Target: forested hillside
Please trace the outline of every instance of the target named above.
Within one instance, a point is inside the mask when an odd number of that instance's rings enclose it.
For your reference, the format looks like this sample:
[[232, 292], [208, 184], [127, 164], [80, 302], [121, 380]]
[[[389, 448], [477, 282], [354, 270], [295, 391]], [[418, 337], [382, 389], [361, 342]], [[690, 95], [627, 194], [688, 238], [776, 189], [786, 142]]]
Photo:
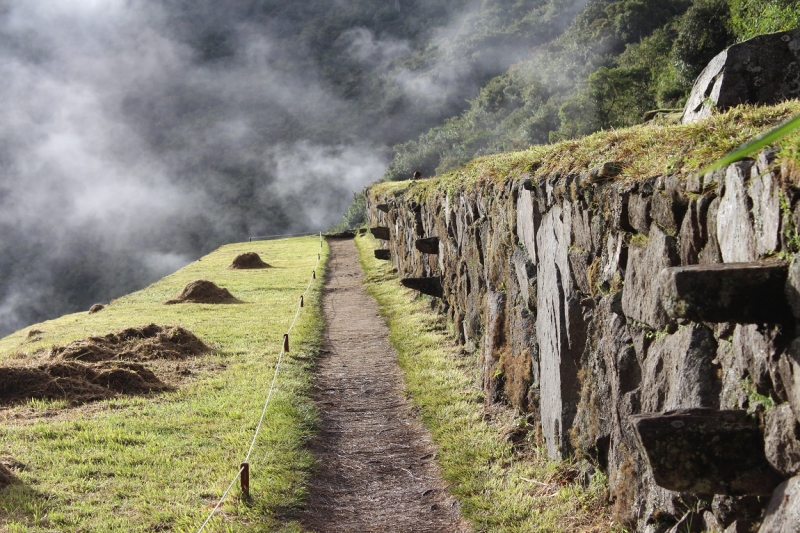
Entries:
[[[759, 34], [793, 28], [800, 25], [800, 6], [792, 0], [596, 0], [588, 3], [577, 15], [566, 30], [532, 49], [524, 59], [515, 63], [507, 72], [490, 80], [471, 101], [468, 109], [415, 139], [396, 146], [385, 177], [391, 180], [407, 179], [416, 168], [428, 175], [449, 171], [480, 155], [527, 148], [531, 145], [577, 137], [601, 130], [638, 124], [683, 106], [694, 80], [711, 58], [731, 44]], [[564, 11], [565, 2], [554, 0], [537, 9], [543, 12]]]

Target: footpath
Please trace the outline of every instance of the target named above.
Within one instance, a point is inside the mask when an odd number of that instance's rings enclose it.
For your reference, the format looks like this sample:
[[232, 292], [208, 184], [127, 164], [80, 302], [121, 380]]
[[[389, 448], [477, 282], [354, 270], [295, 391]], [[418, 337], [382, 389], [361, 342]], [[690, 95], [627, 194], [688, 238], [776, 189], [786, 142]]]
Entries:
[[375, 301], [363, 288], [363, 271], [358, 261], [358, 253], [352, 240], [331, 239], [327, 278], [323, 291], [323, 309], [327, 327], [315, 381], [315, 398], [321, 419], [319, 432], [310, 445], [319, 466], [310, 483], [307, 505], [302, 518], [305, 527], [318, 533], [359, 532], [397, 532], [457, 533], [469, 530], [460, 519], [457, 502], [448, 495], [435, 462], [435, 449], [404, 393], [403, 377], [396, 361], [397, 354], [388, 341], [388, 329]]

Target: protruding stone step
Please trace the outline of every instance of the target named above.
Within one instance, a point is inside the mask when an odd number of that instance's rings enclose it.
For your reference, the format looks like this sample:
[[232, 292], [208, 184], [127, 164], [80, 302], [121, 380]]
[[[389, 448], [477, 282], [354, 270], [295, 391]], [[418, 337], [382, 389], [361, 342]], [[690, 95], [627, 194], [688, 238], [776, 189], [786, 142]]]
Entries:
[[784, 480], [770, 465], [765, 456], [763, 436], [755, 419], [742, 410], [719, 410], [698, 408], [630, 416], [630, 420], [658, 485], [669, 490], [702, 494], [749, 495], [769, 495]]
[[785, 262], [775, 261], [771, 262], [727, 263], [666, 268], [659, 273], [658, 286], [662, 304], [668, 315], [674, 318], [686, 318], [694, 321], [748, 323], [781, 323], [791, 316], [791, 311], [784, 295], [784, 288], [787, 276], [788, 266]]
[[426, 277], [422, 278], [402, 278], [400, 281], [403, 286], [416, 290], [424, 294], [440, 298], [443, 296], [443, 290], [440, 277]]
[[415, 243], [416, 248], [421, 252], [429, 254], [439, 254], [439, 237], [430, 237], [428, 238], [417, 239]]
[[388, 213], [390, 209], [390, 208], [389, 204], [383, 203], [382, 204], [378, 204], [376, 205], [376, 209], [385, 213]]
[[370, 232], [372, 233], [375, 238], [385, 240], [390, 240], [390, 232], [388, 227], [383, 227], [379, 226], [370, 228]]
[[391, 254], [390, 250], [382, 249], [377, 249], [375, 250], [374, 251], [374, 256], [376, 259], [383, 260], [391, 260]]

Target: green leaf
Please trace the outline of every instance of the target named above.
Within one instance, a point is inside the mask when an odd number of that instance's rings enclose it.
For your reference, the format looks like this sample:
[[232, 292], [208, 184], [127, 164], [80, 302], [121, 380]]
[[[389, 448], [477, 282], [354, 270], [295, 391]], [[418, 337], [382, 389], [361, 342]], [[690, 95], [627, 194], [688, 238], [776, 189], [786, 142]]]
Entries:
[[750, 154], [766, 146], [772, 145], [778, 140], [800, 127], [800, 114], [795, 117], [788, 119], [774, 128], [758, 136], [741, 146], [731, 153], [700, 171], [699, 174], [703, 175], [719, 168], [740, 160], [746, 157]]

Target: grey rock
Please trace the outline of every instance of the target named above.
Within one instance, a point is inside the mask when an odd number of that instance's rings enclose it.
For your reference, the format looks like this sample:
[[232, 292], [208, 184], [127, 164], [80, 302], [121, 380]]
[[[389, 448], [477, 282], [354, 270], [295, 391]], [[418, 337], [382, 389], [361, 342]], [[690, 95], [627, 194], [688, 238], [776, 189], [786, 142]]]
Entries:
[[388, 227], [378, 226], [370, 228], [370, 231], [375, 238], [383, 240], [390, 240], [390, 231]]
[[767, 502], [762, 498], [757, 496], [742, 496], [714, 495], [711, 506], [713, 514], [720, 526], [726, 528], [738, 522], [740, 527], [751, 524], [754, 521], [760, 519]]
[[559, 459], [569, 452], [570, 446], [567, 432], [572, 425], [580, 395], [578, 371], [586, 340], [586, 326], [579, 300], [575, 296], [569, 264], [568, 255], [570, 227], [562, 221], [563, 211], [557, 204], [543, 217], [536, 244], [540, 255], [537, 276], [537, 309], [536, 326], [540, 358], [541, 402], [541, 422], [548, 453], [552, 459]]
[[506, 342], [505, 335], [505, 319], [506, 293], [490, 290], [487, 294], [487, 304], [486, 321], [483, 352], [483, 382], [485, 395], [491, 402], [495, 402], [499, 399], [502, 388], [502, 383], [499, 378], [498, 365], [502, 349]]
[[751, 533], [754, 523], [753, 521], [743, 520], [736, 520], [728, 526], [724, 531], [724, 533]]
[[381, 211], [388, 214], [390, 209], [389, 204], [383, 203], [382, 204], [378, 204], [375, 206], [377, 210]]
[[530, 259], [535, 266], [537, 261], [536, 246], [536, 234], [539, 225], [538, 206], [535, 205], [531, 192], [521, 189], [519, 193], [517, 204], [517, 235], [521, 244], [527, 252]]
[[662, 269], [677, 265], [679, 261], [675, 239], [667, 234], [655, 224], [651, 228], [649, 237], [646, 246], [632, 243], [629, 248], [625, 285], [623, 290], [622, 305], [626, 316], [648, 325], [652, 328], [658, 330], [663, 329], [669, 322], [669, 318], [661, 303], [658, 293], [657, 278]]
[[743, 411], [719, 411], [711, 409], [684, 409], [661, 414], [655, 413], [631, 416], [631, 420], [656, 482], [661, 487], [674, 491], [700, 494], [759, 495], [769, 495], [781, 481], [781, 476], [771, 468], [764, 455], [763, 439], [756, 420]]
[[779, 193], [780, 189], [776, 177], [771, 172], [763, 173], [759, 171], [759, 165], [753, 165], [751, 172], [752, 176], [748, 188], [748, 194], [752, 201], [752, 213], [753, 217], [756, 248], [756, 254], [763, 255], [772, 253], [779, 248], [779, 231], [781, 215]]
[[402, 278], [400, 281], [402, 285], [427, 295], [442, 298], [443, 294], [443, 290], [440, 277], [426, 277], [424, 278]]
[[383, 260], [391, 260], [391, 254], [390, 250], [384, 249], [377, 249], [375, 250], [374, 251], [374, 256], [376, 259]]
[[695, 321], [746, 323], [783, 323], [789, 314], [789, 308], [784, 299], [784, 291], [788, 269], [788, 264], [778, 261], [771, 262], [727, 263], [708, 265], [695, 265], [666, 268], [659, 273], [657, 286], [663, 308], [671, 318], [684, 318]]
[[700, 533], [705, 530], [702, 516], [692, 511], [688, 511], [683, 516], [673, 527], [668, 530], [668, 533]]
[[701, 222], [697, 200], [692, 200], [689, 204], [688, 210], [683, 219], [679, 234], [680, 250], [680, 261], [681, 265], [690, 265], [698, 262], [700, 252], [703, 248], [705, 243], [704, 229]]
[[652, 219], [650, 211], [651, 209], [651, 197], [638, 194], [630, 194], [628, 202], [628, 219], [629, 225], [639, 233], [644, 235], [648, 235]]
[[517, 246], [512, 254], [511, 260], [523, 300], [526, 307], [531, 309], [535, 308], [536, 300], [536, 269], [532, 261], [524, 250]]
[[794, 316], [796, 319], [800, 320], [800, 255], [795, 254], [792, 259], [788, 271], [785, 289], [786, 298], [790, 305]]
[[800, 477], [793, 477], [777, 487], [772, 495], [758, 533], [797, 533], [800, 525]]
[[428, 237], [430, 238], [416, 239], [415, 244], [416, 249], [423, 253], [432, 254], [439, 254], [439, 237]]
[[718, 407], [720, 384], [715, 363], [717, 344], [710, 329], [702, 325], [694, 325], [681, 328], [674, 334], [657, 339], [650, 345], [642, 370], [642, 412], [653, 412], [683, 408]]
[[744, 184], [750, 177], [751, 162], [740, 162], [729, 165], [725, 178], [725, 191], [720, 202], [717, 217], [716, 233], [723, 262], [749, 262], [757, 259], [754, 230], [749, 208], [747, 195]]
[[722, 257], [716, 232], [720, 201], [719, 197], [715, 197], [709, 203], [706, 215], [706, 231], [707, 239], [705, 244], [698, 257], [699, 264], [712, 264], [722, 262]]
[[710, 116], [714, 109], [724, 110], [730, 107], [747, 103], [771, 104], [800, 96], [800, 28], [790, 31], [758, 36], [730, 47], [714, 57], [695, 82], [684, 110], [682, 122], [688, 123]]
[[775, 469], [786, 477], [790, 477], [800, 473], [800, 441], [797, 440], [800, 433], [800, 428], [789, 403], [785, 403], [775, 407], [768, 411], [766, 416], [765, 437], [765, 453], [768, 460]]
[[793, 341], [781, 355], [779, 359], [778, 366], [780, 377], [796, 420], [800, 421], [800, 337]]

